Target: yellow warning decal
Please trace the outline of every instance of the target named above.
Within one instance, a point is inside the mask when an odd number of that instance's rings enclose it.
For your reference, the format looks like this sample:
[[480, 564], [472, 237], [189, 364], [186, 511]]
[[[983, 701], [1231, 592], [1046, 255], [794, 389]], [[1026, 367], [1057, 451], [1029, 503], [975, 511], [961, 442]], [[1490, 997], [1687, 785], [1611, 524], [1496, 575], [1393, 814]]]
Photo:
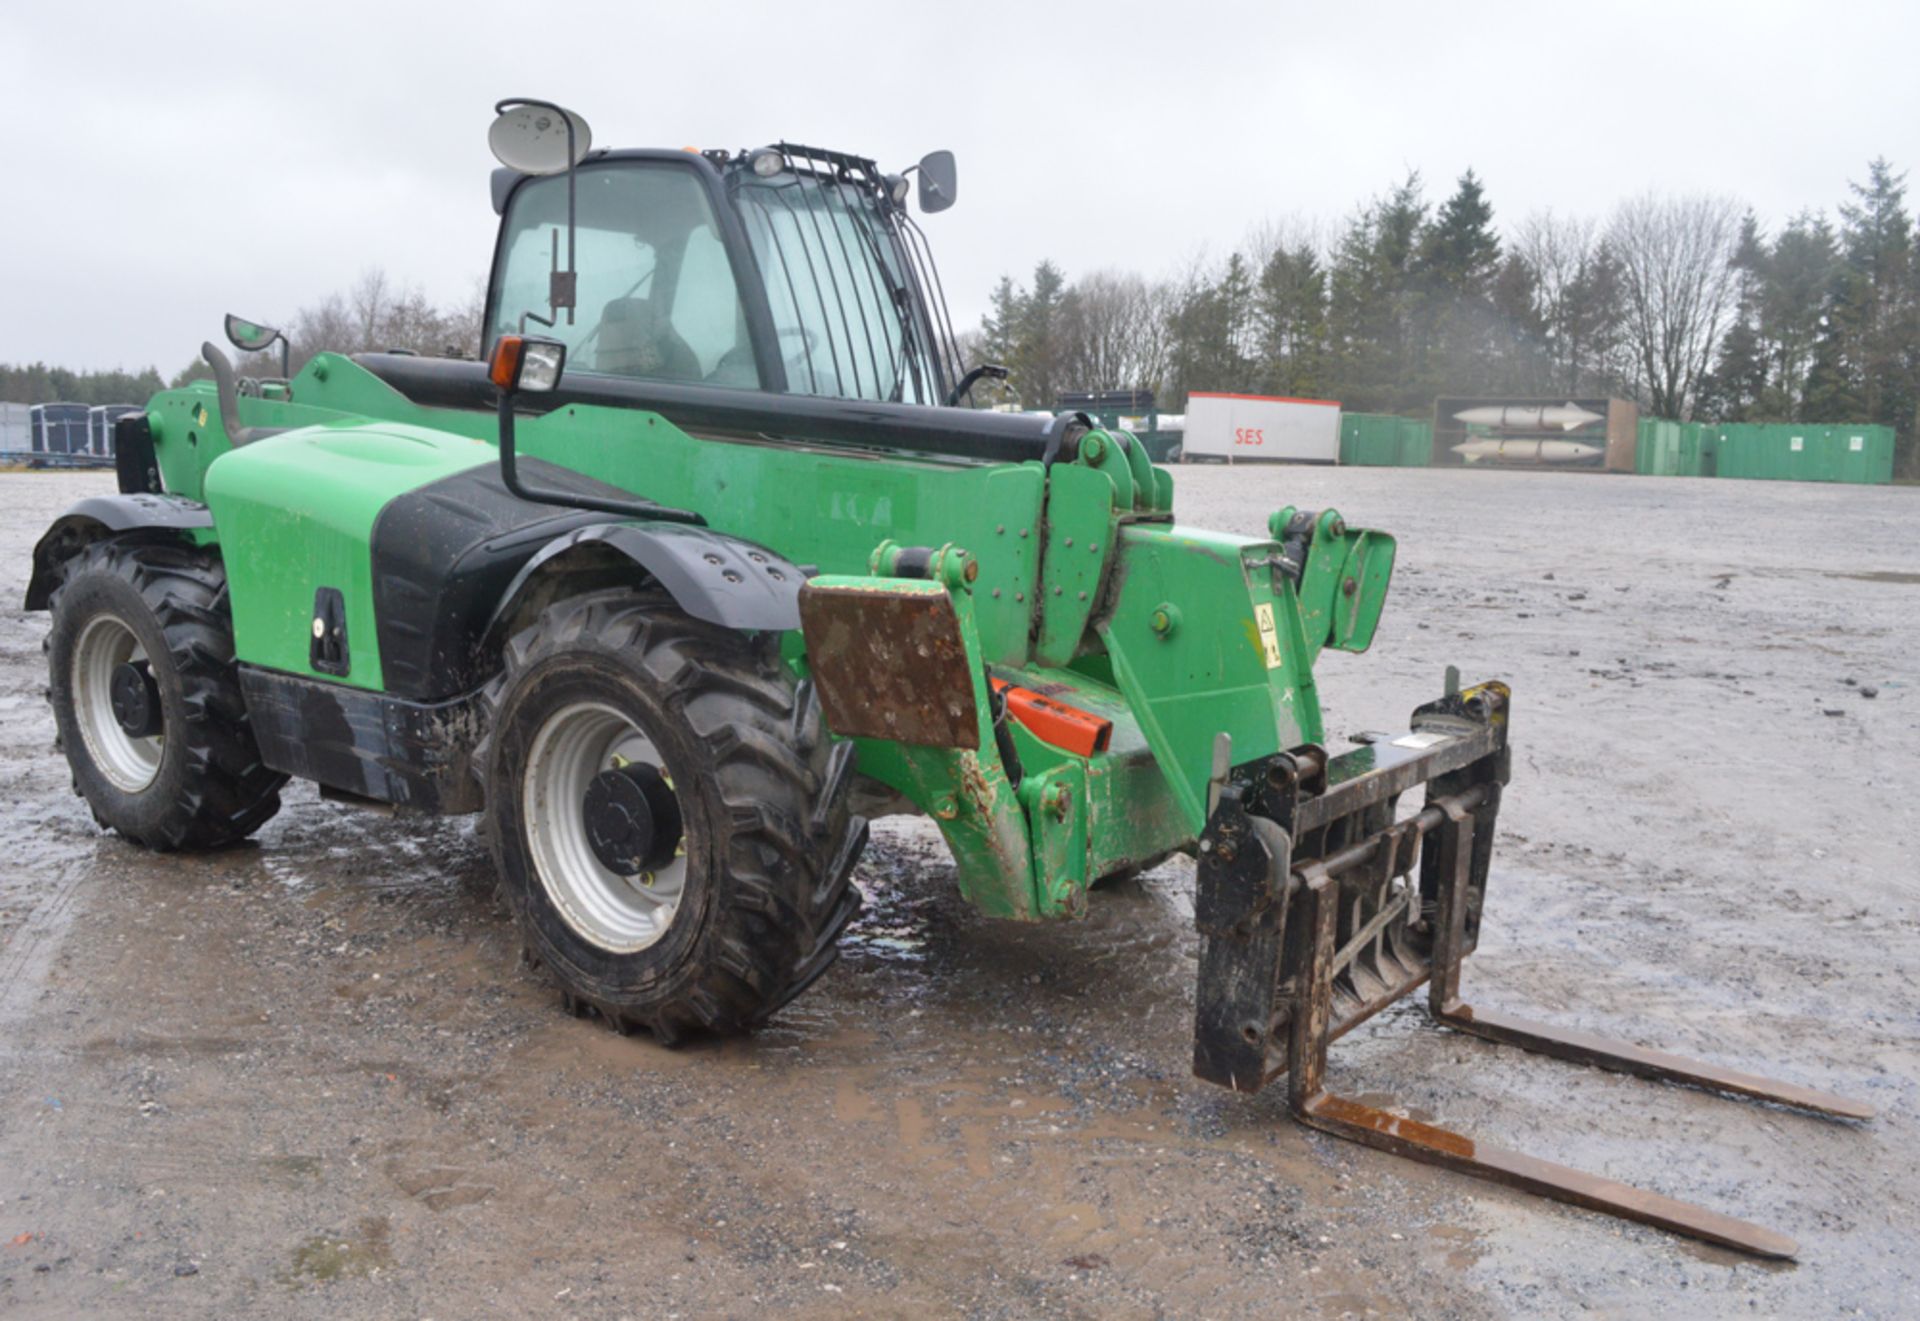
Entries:
[[1282, 657], [1278, 642], [1273, 607], [1268, 603], [1258, 603], [1255, 607], [1256, 622], [1261, 642], [1264, 649], [1266, 666], [1270, 669], [1279, 668], [1282, 664]]

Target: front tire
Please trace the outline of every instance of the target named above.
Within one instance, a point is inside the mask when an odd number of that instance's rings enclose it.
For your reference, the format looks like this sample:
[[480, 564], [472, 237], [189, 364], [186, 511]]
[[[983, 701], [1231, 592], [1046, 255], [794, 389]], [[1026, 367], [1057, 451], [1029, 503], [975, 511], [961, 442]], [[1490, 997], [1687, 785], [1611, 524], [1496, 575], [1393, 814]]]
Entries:
[[47, 641], [50, 693], [60, 747], [68, 758], [77, 791], [86, 798], [98, 823], [137, 843], [159, 850], [216, 848], [243, 839], [277, 812], [285, 777], [262, 764], [238, 682], [223, 567], [217, 555], [183, 546], [108, 540], [92, 544], [69, 561], [51, 601], [52, 625]]
[[659, 592], [620, 587], [571, 598], [553, 605], [507, 645], [505, 673], [487, 692], [491, 718], [483, 760], [492, 846], [505, 900], [520, 926], [531, 958], [552, 971], [572, 1008], [593, 1010], [619, 1029], [644, 1028], [668, 1042], [693, 1029], [735, 1034], [757, 1026], [812, 983], [837, 957], [837, 938], [858, 907], [850, 876], [866, 837], [866, 823], [848, 810], [852, 748], [828, 742], [810, 685], [796, 685], [771, 634], [754, 637], [690, 618]]

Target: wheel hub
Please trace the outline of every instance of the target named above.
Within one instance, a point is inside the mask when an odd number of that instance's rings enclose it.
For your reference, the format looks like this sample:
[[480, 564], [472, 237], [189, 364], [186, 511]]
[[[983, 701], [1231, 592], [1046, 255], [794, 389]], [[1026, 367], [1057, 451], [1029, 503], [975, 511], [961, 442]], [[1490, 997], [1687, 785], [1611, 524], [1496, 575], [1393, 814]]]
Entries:
[[598, 773], [588, 785], [582, 808], [588, 843], [599, 862], [618, 875], [629, 877], [662, 869], [673, 861], [680, 844], [683, 826], [677, 799], [659, 768], [645, 763], [633, 762]]
[[160, 695], [149, 665], [145, 660], [130, 660], [119, 665], [113, 670], [109, 683], [109, 701], [113, 715], [120, 728], [131, 738], [144, 738], [158, 734], [162, 727]]

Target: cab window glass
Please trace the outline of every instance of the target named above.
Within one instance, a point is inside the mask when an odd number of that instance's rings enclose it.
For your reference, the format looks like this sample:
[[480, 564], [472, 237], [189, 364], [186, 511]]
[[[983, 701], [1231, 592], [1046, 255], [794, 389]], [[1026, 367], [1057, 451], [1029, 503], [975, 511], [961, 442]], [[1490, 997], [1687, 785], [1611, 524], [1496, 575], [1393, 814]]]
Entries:
[[738, 292], [706, 191], [688, 167], [661, 163], [614, 161], [584, 166], [577, 173], [575, 259], [577, 282], [573, 324], [562, 310], [550, 328], [541, 322], [549, 315], [548, 290], [556, 252], [563, 266], [566, 258], [566, 178], [553, 176], [526, 181], [516, 190], [506, 218], [488, 337], [521, 332], [557, 338], [568, 345], [567, 371], [756, 388], [759, 383]]
[[930, 402], [924, 364], [930, 361], [919, 326], [903, 312], [907, 279], [886, 224], [873, 212], [873, 200], [852, 184], [826, 182], [789, 172], [767, 179], [744, 179], [738, 193], [741, 216], [764, 287], [790, 392], [883, 401]]

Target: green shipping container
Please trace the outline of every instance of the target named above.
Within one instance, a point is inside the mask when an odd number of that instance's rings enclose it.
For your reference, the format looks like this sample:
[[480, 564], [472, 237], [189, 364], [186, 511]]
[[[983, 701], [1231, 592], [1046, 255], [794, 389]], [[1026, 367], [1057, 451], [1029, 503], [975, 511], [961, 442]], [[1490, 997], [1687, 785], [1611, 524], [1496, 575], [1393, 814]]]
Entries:
[[1710, 476], [1712, 468], [1708, 428], [1701, 423], [1686, 423], [1643, 417], [1638, 424], [1636, 448], [1636, 472], [1645, 475], [1674, 476]]
[[1387, 415], [1344, 413], [1341, 422], [1340, 463], [1362, 466], [1425, 467], [1431, 462], [1432, 426], [1429, 420]]
[[1883, 484], [1891, 482], [1895, 439], [1891, 427], [1855, 424], [1756, 423], [1723, 425], [1711, 430], [1716, 476], [1741, 478]]

